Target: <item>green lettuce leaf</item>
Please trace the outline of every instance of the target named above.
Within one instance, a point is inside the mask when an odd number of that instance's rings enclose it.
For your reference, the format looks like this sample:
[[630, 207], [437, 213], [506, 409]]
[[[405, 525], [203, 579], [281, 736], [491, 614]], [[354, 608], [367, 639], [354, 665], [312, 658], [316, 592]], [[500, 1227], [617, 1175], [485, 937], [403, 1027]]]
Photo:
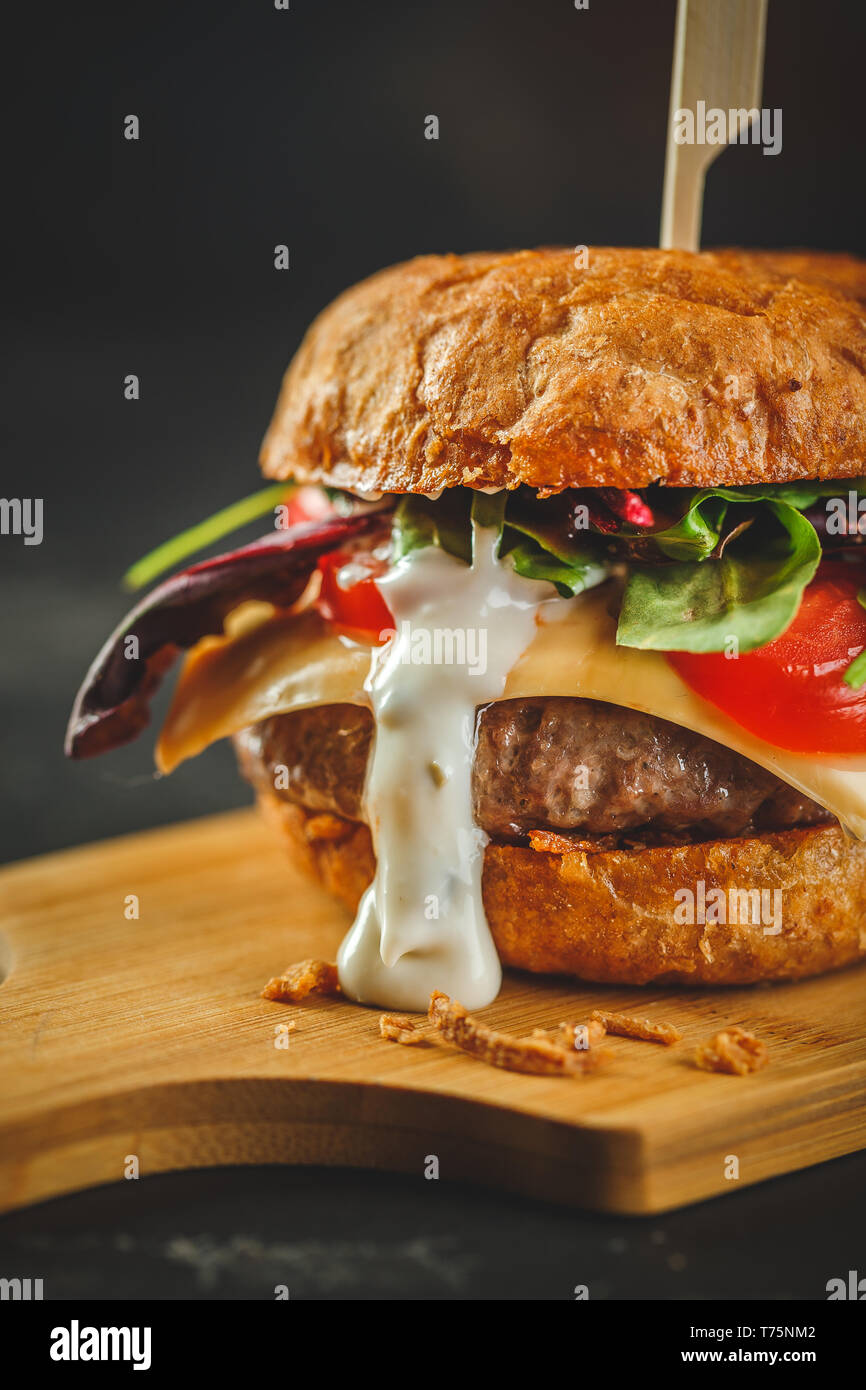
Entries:
[[468, 564], [471, 563], [472, 538], [471, 527], [471, 506], [472, 496], [469, 489], [448, 489], [436, 502], [421, 496], [407, 494], [402, 497], [395, 511], [392, 533], [393, 554], [397, 560], [418, 548], [434, 544]]
[[593, 587], [608, 578], [610, 572], [607, 566], [597, 563], [590, 559], [579, 560], [559, 558], [529, 540], [514, 545], [508, 552], [516, 572], [526, 578], [545, 581], [555, 585], [562, 597], [569, 597]]
[[471, 557], [471, 521], [501, 528], [499, 555], [510, 557], [516, 571], [526, 577], [554, 584], [562, 596], [574, 595], [605, 580], [617, 561], [629, 568], [616, 639], [621, 645], [662, 650], [719, 651], [735, 640], [743, 653], [764, 645], [782, 633], [795, 617], [805, 588], [814, 576], [822, 554], [819, 535], [806, 513], [824, 498], [866, 493], [866, 478], [689, 490], [652, 487], [645, 491], [650, 506], [668, 519], [656, 532], [620, 523], [615, 533], [575, 527], [575, 492], [540, 501], [529, 488], [488, 495], [461, 488], [448, 490], [436, 501], [406, 496], [398, 505], [395, 524], [396, 552], [400, 557], [419, 545], [437, 544], [468, 564]]
[[471, 501], [471, 520], [475, 526], [485, 529], [495, 529], [500, 537], [500, 546], [507, 501], [507, 494], [503, 489], [494, 493], [474, 492]]
[[[634, 566], [626, 585], [617, 632], [618, 644], [660, 650], [721, 651], [734, 639], [742, 653], [767, 644], [784, 631], [796, 614], [806, 585], [812, 580], [821, 558], [821, 542], [811, 522], [786, 500], [773, 500], [760, 489], [741, 489], [722, 500], [763, 503], [752, 527], [729, 545], [720, 556], [697, 562], [678, 562], [664, 566]], [[690, 511], [706, 517], [699, 501]]]
[[593, 587], [609, 577], [610, 567], [597, 541], [585, 536], [579, 541], [569, 536], [562, 523], [546, 523], [534, 516], [518, 514], [514, 518], [507, 516], [501, 552], [510, 556], [516, 572], [524, 577], [546, 581], [555, 585], [562, 596], [569, 597]]
[[652, 539], [665, 556], [671, 559], [699, 562], [709, 557], [718, 545], [721, 538], [722, 528], [728, 509], [728, 501], [719, 490], [706, 490], [694, 494], [685, 512], [679, 521], [666, 529], [652, 533], [645, 538]]
[[396, 508], [394, 524], [394, 553], [398, 559], [420, 546], [435, 544], [465, 562], [470, 564], [472, 545], [472, 522], [483, 527], [495, 527], [500, 531], [499, 556], [509, 556], [517, 573], [524, 577], [554, 584], [563, 597], [572, 596], [603, 581], [610, 573], [596, 538], [585, 533], [579, 541], [568, 535], [567, 513], [553, 503], [538, 502], [528, 491], [484, 493], [461, 488], [449, 490], [434, 502], [419, 496], [404, 496]]
[[660, 531], [642, 533], [641, 541], [652, 540], [665, 556], [671, 559], [701, 561], [709, 558], [720, 544], [726, 532], [725, 523], [738, 524], [730, 504], [752, 506], [766, 502], [778, 502], [800, 511], [813, 507], [821, 498], [840, 495], [840, 489], [845, 491], [849, 488], [860, 494], [866, 491], [866, 479], [853, 479], [843, 484], [839, 482], [821, 483], [800, 482], [777, 485], [761, 485], [698, 490], [690, 495], [684, 513], [676, 523]]

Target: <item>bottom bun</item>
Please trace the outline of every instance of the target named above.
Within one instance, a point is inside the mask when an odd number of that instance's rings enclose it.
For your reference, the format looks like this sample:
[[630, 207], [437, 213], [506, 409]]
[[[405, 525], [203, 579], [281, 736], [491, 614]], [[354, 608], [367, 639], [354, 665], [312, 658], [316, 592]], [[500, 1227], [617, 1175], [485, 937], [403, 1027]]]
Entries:
[[[836, 824], [698, 844], [585, 854], [540, 852], [527, 847], [490, 843], [485, 851], [483, 898], [488, 921], [503, 964], [535, 972], [567, 974], [588, 981], [627, 984], [663, 983], [729, 985], [798, 978], [847, 966], [866, 956], [866, 844], [850, 841]], [[368, 827], [328, 814], [316, 814], [266, 793], [259, 796], [260, 807], [285, 835], [296, 859], [318, 875], [329, 890], [353, 911], [374, 873], [375, 861]], [[700, 921], [703, 915], [743, 916], [744, 893], [750, 893], [748, 922]], [[762, 913], [756, 922], [754, 890], [763, 891]]]

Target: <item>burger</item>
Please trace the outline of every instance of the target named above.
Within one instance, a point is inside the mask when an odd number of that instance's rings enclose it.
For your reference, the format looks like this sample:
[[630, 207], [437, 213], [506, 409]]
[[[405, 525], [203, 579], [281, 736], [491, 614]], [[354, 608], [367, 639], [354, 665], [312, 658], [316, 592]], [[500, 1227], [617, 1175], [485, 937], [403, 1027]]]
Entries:
[[186, 657], [155, 754], [163, 773], [227, 736], [262, 808], [295, 853], [355, 915], [337, 958], [343, 993], [361, 1002], [419, 1011], [438, 989], [477, 1009], [497, 996], [502, 965], [605, 982], [722, 985], [796, 978], [849, 965], [866, 954], [866, 393], [866, 264], [840, 254], [599, 248], [423, 257], [383, 271], [341, 295], [312, 325], [287, 372], [260, 459], [271, 486], [136, 568], [138, 580], [258, 509], [271, 515], [264, 538], [163, 579], [119, 626], [95, 661], [74, 704], [66, 746], [71, 757], [90, 757], [135, 737], [147, 723], [151, 694], [181, 651]]

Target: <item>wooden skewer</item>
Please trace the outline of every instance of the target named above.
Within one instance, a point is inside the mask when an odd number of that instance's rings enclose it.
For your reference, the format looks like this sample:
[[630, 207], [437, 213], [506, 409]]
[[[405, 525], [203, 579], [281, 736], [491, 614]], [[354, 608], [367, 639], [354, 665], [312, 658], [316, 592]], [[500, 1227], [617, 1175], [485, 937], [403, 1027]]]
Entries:
[[696, 114], [715, 109], [742, 114], [728, 129], [728, 140], [736, 139], [749, 122], [746, 113], [756, 111], [761, 99], [767, 0], [679, 0], [676, 24], [660, 238], [660, 247], [699, 250], [704, 183], [707, 169], [727, 143], [677, 143], [675, 136], [681, 124], [677, 113], [688, 110]]

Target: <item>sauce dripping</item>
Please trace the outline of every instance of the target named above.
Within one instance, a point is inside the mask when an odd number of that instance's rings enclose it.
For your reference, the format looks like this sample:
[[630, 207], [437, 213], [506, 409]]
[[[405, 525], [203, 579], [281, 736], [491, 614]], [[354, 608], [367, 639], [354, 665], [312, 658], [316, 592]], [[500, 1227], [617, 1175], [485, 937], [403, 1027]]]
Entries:
[[366, 686], [376, 721], [376, 735], [365, 790], [365, 806], [377, 857], [377, 871], [337, 956], [342, 991], [362, 1003], [425, 1012], [431, 991], [441, 989], [471, 1009], [486, 1006], [498, 995], [502, 970], [484, 913], [481, 886], [485, 833], [473, 822], [471, 784], [477, 707], [501, 697], [509, 671], [533, 638], [538, 610], [557, 596], [553, 585], [517, 576], [507, 559], [497, 559], [498, 532], [473, 525], [473, 561], [470, 567], [433, 545], [412, 551], [378, 582], [397, 626], [388, 644], [374, 652]]

